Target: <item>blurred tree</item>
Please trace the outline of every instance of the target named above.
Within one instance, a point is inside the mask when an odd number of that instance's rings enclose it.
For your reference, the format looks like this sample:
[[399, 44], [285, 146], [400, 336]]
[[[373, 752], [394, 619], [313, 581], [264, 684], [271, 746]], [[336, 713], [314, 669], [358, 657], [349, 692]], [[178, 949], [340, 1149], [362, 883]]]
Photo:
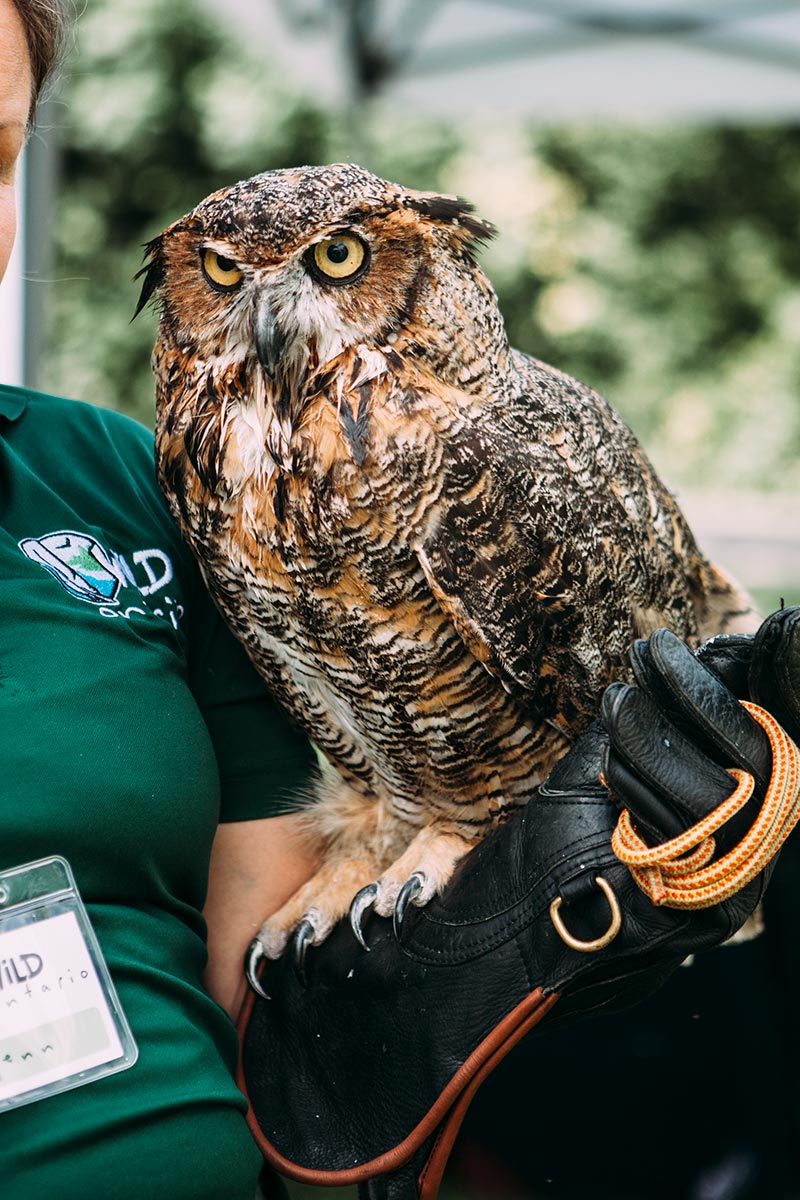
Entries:
[[268, 169], [327, 157], [331, 123], [302, 97], [290, 95], [264, 74], [262, 64], [249, 60], [229, 34], [191, 0], [116, 0], [89, 6], [80, 22], [74, 63], [65, 80], [60, 192], [55, 227], [58, 283], [52, 289], [45, 382], [52, 389], [125, 411], [152, 425], [152, 384], [148, 365], [156, 321], [150, 313], [132, 326], [128, 325], [137, 295], [131, 279], [139, 264], [142, 244], [197, 203], [204, 195], [235, 180]]
[[[565, 270], [552, 276], [536, 308], [541, 353], [602, 388], [652, 448], [661, 467], [677, 481], [791, 489], [800, 481], [800, 248], [797, 235], [800, 198], [800, 131], [793, 128], [721, 128], [672, 130], [557, 130], [535, 138], [534, 152], [578, 192], [581, 204], [561, 235], [574, 256]], [[586, 287], [593, 301], [582, 316], [576, 305], [553, 303], [551, 289], [566, 285]]]
[[[486, 268], [497, 288], [512, 342], [593, 384], [624, 414], [674, 484], [796, 488], [800, 483], [800, 238], [800, 130], [792, 128], [567, 128], [531, 130], [491, 121], [458, 128], [377, 107], [363, 113], [363, 139], [372, 169], [406, 184], [466, 194], [501, 230], [485, 254]], [[213, 189], [265, 169], [344, 157], [348, 130], [343, 116], [325, 112], [254, 55], [194, 0], [94, 0], [80, 20], [77, 54], [65, 85], [62, 182], [55, 228], [58, 284], [52, 289], [45, 385], [152, 421], [152, 387], [147, 363], [155, 330], [152, 313], [128, 326], [141, 245]]]

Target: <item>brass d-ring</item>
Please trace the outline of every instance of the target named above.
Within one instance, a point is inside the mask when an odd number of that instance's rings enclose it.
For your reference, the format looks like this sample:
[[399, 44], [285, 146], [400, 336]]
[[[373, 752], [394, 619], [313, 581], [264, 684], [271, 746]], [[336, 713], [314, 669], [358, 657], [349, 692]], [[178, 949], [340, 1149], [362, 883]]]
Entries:
[[563, 897], [557, 896], [552, 902], [549, 909], [551, 920], [557, 932], [566, 945], [577, 951], [584, 952], [595, 952], [610, 944], [618, 934], [621, 927], [622, 917], [620, 906], [614, 890], [604, 877], [598, 875], [595, 881], [606, 897], [611, 913], [611, 921], [605, 933], [592, 941], [583, 941], [576, 938], [567, 930], [559, 911], [563, 903]]

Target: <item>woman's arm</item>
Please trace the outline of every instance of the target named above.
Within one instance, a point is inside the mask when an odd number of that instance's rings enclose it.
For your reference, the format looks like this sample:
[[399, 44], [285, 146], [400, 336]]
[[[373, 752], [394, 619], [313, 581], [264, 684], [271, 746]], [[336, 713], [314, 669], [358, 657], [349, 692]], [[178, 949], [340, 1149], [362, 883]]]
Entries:
[[247, 988], [242, 967], [246, 950], [267, 915], [276, 910], [315, 871], [316, 859], [313, 845], [303, 833], [300, 813], [281, 816], [220, 824], [212, 848], [207, 899], [204, 914], [208, 927], [208, 961], [204, 981], [209, 994], [236, 1020]]

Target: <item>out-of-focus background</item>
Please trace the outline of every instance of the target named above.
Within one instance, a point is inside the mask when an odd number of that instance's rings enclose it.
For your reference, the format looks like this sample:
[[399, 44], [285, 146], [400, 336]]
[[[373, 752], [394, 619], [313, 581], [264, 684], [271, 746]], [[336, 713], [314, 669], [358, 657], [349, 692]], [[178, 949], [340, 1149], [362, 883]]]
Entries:
[[151, 424], [152, 394], [148, 363], [156, 319], [150, 311], [130, 326], [142, 243], [217, 187], [265, 169], [345, 158], [410, 185], [458, 193], [472, 199], [501, 232], [482, 258], [497, 289], [513, 343], [596, 386], [626, 418], [680, 498], [705, 548], [747, 582], [765, 610], [800, 596], [800, 17], [795, 0], [708, 0], [704, 3], [616, 0], [169, 0], [84, 0], [66, 74], [28, 154], [23, 251], [16, 260], [26, 322], [17, 328], [18, 291], [8, 286], [0, 319], [0, 378], [119, 408]]
[[[705, 550], [748, 584], [765, 611], [800, 599], [800, 4], [792, 0], [223, 0], [82, 0], [74, 43], [61, 86], [43, 109], [41, 126], [28, 148], [22, 187], [23, 234], [0, 310], [0, 378], [123, 410], [150, 426], [154, 412], [148, 360], [157, 316], [148, 310], [131, 325], [142, 244], [212, 190], [266, 169], [350, 158], [407, 185], [463, 194], [500, 229], [483, 254], [514, 344], [595, 385], [625, 417], [681, 500]], [[720, 954], [731, 1002], [709, 1022], [685, 971], [650, 1026], [609, 1025], [569, 1038], [579, 1063], [551, 1039], [515, 1061], [528, 1065], [478, 1111], [485, 1127], [497, 1122], [487, 1151], [473, 1129], [444, 1197], [534, 1196], [530, 1158], [540, 1159], [535, 1196], [601, 1199], [761, 1200], [783, 1194], [762, 1159], [780, 1160], [800, 1127], [797, 1089], [782, 1094], [766, 1065], [783, 1054], [796, 1026], [747, 989], [747, 981], [779, 968], [787, 1004], [800, 982], [800, 955], [776, 969], [769, 949]], [[670, 1059], [676, 1074], [666, 1093], [693, 1131], [692, 1184], [671, 1183], [682, 1139], [656, 1105], [639, 1191], [604, 1168], [613, 1106], [651, 1090]], [[730, 1146], [733, 1108], [749, 1129], [770, 1126], [753, 1150], [744, 1134]], [[712, 1045], [716, 1072], [708, 1091], [685, 1082], [702, 1069]], [[590, 1111], [572, 1109], [575, 1091], [594, 1098]], [[709, 1126], [710, 1161], [702, 1159], [700, 1127]], [[736, 1088], [767, 1100], [743, 1109]], [[752, 972], [736, 953], [762, 955]], [[623, 1154], [636, 1162], [636, 1129]], [[592, 1140], [591, 1110], [605, 1120]]]

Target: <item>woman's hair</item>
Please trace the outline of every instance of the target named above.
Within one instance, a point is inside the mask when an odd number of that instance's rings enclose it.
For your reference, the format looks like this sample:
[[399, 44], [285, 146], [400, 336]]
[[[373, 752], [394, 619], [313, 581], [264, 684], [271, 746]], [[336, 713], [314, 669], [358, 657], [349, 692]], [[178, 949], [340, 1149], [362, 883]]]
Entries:
[[45, 84], [57, 65], [65, 43], [68, 26], [67, 13], [60, 0], [11, 0], [20, 16], [27, 40], [32, 74], [32, 87], [30, 121], [32, 125], [37, 104]]

